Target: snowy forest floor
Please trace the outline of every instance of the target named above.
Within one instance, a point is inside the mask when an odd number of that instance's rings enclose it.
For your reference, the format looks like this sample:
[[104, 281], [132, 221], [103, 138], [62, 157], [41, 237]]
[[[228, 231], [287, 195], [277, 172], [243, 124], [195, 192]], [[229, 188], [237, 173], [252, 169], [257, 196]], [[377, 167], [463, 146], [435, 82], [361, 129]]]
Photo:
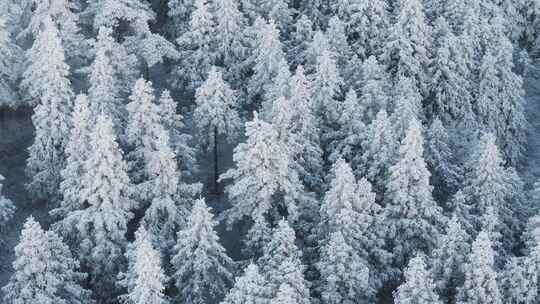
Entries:
[[[0, 243], [0, 287], [5, 286], [12, 272], [13, 248], [18, 242], [22, 226], [27, 217], [33, 216], [46, 228], [49, 223], [46, 203], [32, 202], [25, 188], [27, 180], [25, 173], [25, 167], [27, 155], [27, 148], [31, 145], [33, 136], [33, 129], [30, 110], [20, 110], [18, 111], [8, 111], [0, 116], [0, 172], [6, 179], [4, 183], [3, 194], [14, 202], [17, 208], [14, 219], [10, 223], [5, 231], [0, 231], [5, 243]], [[527, 137], [527, 146], [525, 163], [520, 173], [526, 184], [531, 184], [540, 177], [540, 62], [536, 62], [531, 68], [525, 80], [526, 99], [525, 112], [529, 125]], [[228, 205], [225, 195], [213, 195], [210, 189], [212, 184], [213, 160], [209, 153], [199, 158], [200, 171], [196, 179], [205, 184], [203, 195], [207, 200], [208, 204], [218, 213]], [[240, 254], [240, 238], [238, 229], [227, 231], [223, 224], [218, 227], [223, 244], [233, 258], [238, 258]], [[227, 145], [220, 148], [220, 174], [232, 166], [232, 147]], [[0, 299], [3, 293], [0, 289]]]

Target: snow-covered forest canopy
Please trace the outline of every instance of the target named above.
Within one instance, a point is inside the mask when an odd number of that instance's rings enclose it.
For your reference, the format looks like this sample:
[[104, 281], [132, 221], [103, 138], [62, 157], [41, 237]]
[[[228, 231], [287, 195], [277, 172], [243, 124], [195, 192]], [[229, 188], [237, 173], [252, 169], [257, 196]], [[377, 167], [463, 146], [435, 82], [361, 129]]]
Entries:
[[469, 304], [536, 304], [540, 302], [540, 0], [0, 0], [0, 286], [0, 302], [6, 304]]

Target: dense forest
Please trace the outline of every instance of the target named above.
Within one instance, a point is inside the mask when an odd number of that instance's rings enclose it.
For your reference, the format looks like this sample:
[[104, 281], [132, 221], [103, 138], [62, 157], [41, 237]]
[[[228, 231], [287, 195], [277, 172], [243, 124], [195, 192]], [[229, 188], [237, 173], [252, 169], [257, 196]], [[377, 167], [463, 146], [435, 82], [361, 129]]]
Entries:
[[540, 57], [540, 0], [0, 0], [0, 171], [0, 232], [0, 302], [7, 304], [353, 304], [382, 303], [411, 304], [535, 304], [540, 302]]

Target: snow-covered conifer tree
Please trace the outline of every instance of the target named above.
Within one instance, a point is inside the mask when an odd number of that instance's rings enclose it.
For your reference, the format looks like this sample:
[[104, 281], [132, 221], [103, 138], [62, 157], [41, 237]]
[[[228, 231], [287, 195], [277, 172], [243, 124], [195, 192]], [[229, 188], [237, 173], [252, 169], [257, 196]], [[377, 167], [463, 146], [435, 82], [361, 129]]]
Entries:
[[31, 303], [65, 303], [82, 304], [93, 303], [90, 292], [81, 286], [82, 281], [86, 278], [86, 274], [79, 272], [79, 262], [71, 254], [70, 250], [62, 241], [60, 237], [53, 232], [43, 230], [39, 223], [35, 221], [33, 217], [29, 217], [24, 224], [19, 243], [15, 248], [15, 260], [13, 264], [14, 272], [7, 285], [3, 288], [4, 294], [3, 302], [8, 304]]
[[170, 144], [176, 154], [178, 166], [183, 176], [193, 176], [194, 173], [198, 171], [196, 155], [196, 148], [192, 144], [192, 135], [185, 133], [184, 117], [179, 113], [177, 113], [177, 103], [171, 96], [170, 91], [164, 90], [161, 94], [158, 102], [160, 111], [161, 123], [165, 129], [169, 132]]
[[429, 183], [430, 174], [423, 157], [424, 150], [423, 146], [424, 142], [420, 123], [414, 117], [410, 123], [408, 131], [399, 148], [399, 161], [389, 169], [390, 175], [387, 185], [385, 197], [387, 204], [384, 211], [388, 227], [387, 239], [394, 255], [394, 261], [400, 266], [418, 250], [423, 250], [427, 253], [435, 246], [444, 220], [442, 211], [432, 197], [432, 187]]
[[28, 2], [34, 6], [29, 22], [26, 28], [18, 34], [18, 38], [22, 38], [26, 36], [30, 36], [37, 37], [41, 29], [47, 21], [46, 19], [50, 18], [59, 32], [59, 36], [62, 42], [62, 45], [65, 51], [66, 61], [79, 66], [84, 63], [85, 56], [84, 52], [88, 46], [79, 26], [79, 18], [76, 12], [77, 8], [75, 4], [67, 0], [33, 0]]
[[428, 165], [432, 174], [432, 185], [438, 185], [437, 193], [443, 196], [437, 196], [443, 199], [450, 193], [454, 193], [462, 179], [462, 169], [455, 164], [456, 158], [452, 150], [448, 134], [441, 120], [435, 117], [427, 131], [426, 138], [426, 162]]
[[177, 42], [180, 47], [180, 52], [182, 61], [176, 70], [177, 77], [181, 80], [175, 80], [176, 86], [179, 87], [184, 83], [189, 90], [193, 91], [202, 84], [215, 61], [217, 56], [215, 43], [216, 29], [215, 21], [210, 11], [210, 6], [207, 0], [194, 0], [195, 9], [191, 15], [189, 26], [189, 30], [177, 39]]
[[58, 31], [50, 18], [46, 18], [37, 38], [29, 52], [29, 64], [24, 76], [22, 87], [28, 91], [29, 95], [33, 100], [32, 104], [36, 104], [32, 118], [35, 129], [35, 136], [33, 144], [29, 149], [29, 157], [27, 161], [27, 174], [31, 179], [28, 186], [35, 199], [46, 199], [54, 203], [59, 197], [59, 187], [61, 180], [61, 171], [65, 164], [65, 155], [64, 151], [69, 135], [70, 124], [69, 115], [71, 111], [73, 94], [69, 77], [70, 72], [69, 67], [65, 62], [64, 53]]
[[288, 48], [288, 60], [290, 64], [294, 67], [305, 64], [306, 60], [306, 53], [314, 34], [313, 29], [313, 25], [310, 19], [305, 15], [301, 15], [296, 21], [295, 26], [295, 30], [291, 34], [291, 36]]
[[12, 40], [11, 34], [6, 22], [5, 17], [1, 16], [0, 19], [0, 107], [7, 106], [12, 107], [16, 107], [20, 105], [15, 88], [15, 84], [19, 77], [18, 64], [21, 51], [18, 46]]
[[399, 304], [426, 304], [430, 303], [437, 304], [441, 304], [442, 302], [435, 291], [435, 285], [427, 269], [423, 256], [421, 255], [411, 259], [405, 271], [405, 282], [400, 285], [394, 295], [394, 303]]
[[389, 174], [388, 168], [395, 162], [397, 156], [398, 142], [396, 138], [392, 124], [384, 108], [377, 115], [368, 128], [366, 136], [363, 145], [363, 153], [361, 159], [360, 165], [356, 168], [358, 176], [365, 176], [374, 186], [377, 192], [384, 190], [386, 180]]
[[235, 149], [233, 157], [237, 167], [231, 169], [221, 176], [221, 180], [232, 179], [233, 184], [226, 188], [233, 207], [226, 211], [229, 224], [240, 221], [245, 215], [253, 220], [261, 216], [270, 215], [277, 216], [282, 209], [292, 221], [297, 217], [298, 213], [296, 200], [302, 191], [302, 185], [296, 172], [292, 166], [291, 154], [288, 147], [283, 144], [278, 138], [278, 134], [272, 125], [259, 119], [256, 113], [254, 119], [246, 124], [246, 131], [247, 141], [238, 145]]
[[69, 213], [67, 221], [77, 222], [78, 239], [81, 240], [79, 253], [82, 263], [90, 269], [90, 281], [95, 290], [99, 290], [95, 297], [104, 301], [115, 294], [115, 288], [116, 276], [124, 261], [122, 254], [127, 241], [125, 236], [129, 220], [133, 218], [133, 212], [137, 205], [131, 198], [133, 189], [127, 173], [127, 166], [122, 157], [122, 153], [116, 141], [111, 119], [102, 114], [98, 116], [95, 127], [90, 136], [88, 155], [84, 167], [84, 173], [81, 177], [83, 188], [80, 192], [80, 201], [85, 202], [84, 209]]
[[221, 304], [267, 304], [271, 297], [271, 296], [264, 277], [260, 272], [259, 267], [255, 264], [251, 263], [246, 268], [242, 276], [237, 277], [233, 288], [229, 292]]
[[472, 87], [472, 82], [470, 68], [463, 53], [465, 52], [462, 39], [461, 37], [454, 35], [450, 29], [446, 19], [441, 17], [437, 19], [434, 31], [440, 33], [441, 37], [437, 37], [435, 43], [434, 57], [430, 70], [432, 77], [430, 84], [431, 89], [431, 93], [434, 99], [430, 111], [430, 115], [438, 115], [447, 123], [452, 122], [452, 119], [462, 120], [469, 115], [472, 110], [472, 99], [474, 91]]
[[333, 132], [330, 143], [332, 154], [328, 157], [332, 162], [341, 157], [351, 161], [355, 159], [361, 152], [361, 143], [363, 142], [364, 132], [366, 128], [363, 122], [361, 108], [357, 95], [354, 89], [351, 88], [347, 93], [341, 108], [340, 118], [339, 116], [337, 131]]
[[83, 16], [91, 21], [94, 29], [96, 30], [103, 26], [114, 28], [120, 31], [121, 24], [133, 26], [135, 24], [146, 23], [155, 19], [155, 13], [148, 2], [135, 0], [100, 0], [89, 3], [89, 4], [82, 13]]
[[404, 137], [409, 127], [409, 124], [412, 119], [420, 120], [421, 121], [423, 117], [422, 112], [422, 96], [413, 78], [405, 77], [399, 77], [395, 87], [395, 95], [396, 99], [395, 104], [395, 109], [392, 117], [396, 135], [398, 140], [402, 140]]
[[160, 139], [156, 135], [162, 127], [159, 107], [154, 101], [155, 97], [152, 83], [141, 78], [136, 82], [130, 97], [130, 101], [126, 106], [128, 115], [128, 119], [125, 131], [125, 140], [131, 149], [127, 156], [130, 163], [130, 169], [133, 182], [137, 184], [149, 180], [147, 169], [147, 165], [152, 154], [156, 149], [155, 142]]
[[169, 302], [165, 293], [167, 278], [163, 270], [160, 253], [152, 247], [152, 243], [150, 237], [144, 228], [140, 227], [136, 233], [136, 239], [126, 254], [129, 264], [127, 273], [122, 274], [123, 279], [120, 283], [127, 288], [128, 293], [120, 297], [124, 304], [167, 304]]
[[370, 288], [369, 283], [370, 270], [363, 259], [359, 257], [357, 253], [347, 242], [339, 230], [330, 234], [328, 242], [322, 247], [321, 258], [319, 265], [322, 283], [322, 301], [327, 304], [350, 303], [369, 303], [373, 292]]
[[170, 36], [175, 39], [179, 38], [183, 34], [189, 29], [189, 22], [191, 14], [194, 9], [194, 0], [168, 0], [167, 5], [168, 9], [167, 14], [168, 19], [167, 30]]
[[214, 13], [216, 21], [216, 26], [219, 32], [216, 36], [216, 44], [218, 56], [217, 62], [224, 66], [226, 71], [225, 79], [232, 81], [234, 85], [239, 85], [239, 83], [244, 61], [247, 57], [247, 43], [245, 33], [247, 22], [239, 8], [239, 0], [224, 0], [213, 2], [214, 8]]
[[385, 43], [389, 34], [390, 22], [390, 15], [387, 1], [382, 0], [364, 1], [353, 0], [347, 7], [347, 14], [340, 17], [346, 24], [347, 35], [353, 49], [360, 59], [364, 60], [372, 56], [377, 56], [381, 54]]
[[455, 214], [450, 221], [448, 221], [445, 232], [438, 241], [438, 247], [434, 249], [429, 259], [431, 266], [430, 272], [433, 277], [440, 296], [444, 299], [454, 299], [458, 287], [462, 285], [464, 281], [464, 266], [467, 260], [467, 256], [470, 252], [469, 237], [466, 232], [462, 227], [458, 217]]
[[319, 189], [322, 185], [323, 165], [322, 154], [322, 150], [320, 146], [319, 128], [316, 116], [310, 88], [311, 84], [305, 74], [302, 66], [298, 66], [291, 80], [290, 89], [290, 102], [292, 109], [291, 121], [293, 124], [291, 133], [296, 134], [295, 140], [300, 152], [300, 157], [295, 159], [299, 166], [298, 171], [301, 178], [309, 189], [314, 190]]
[[371, 123], [375, 118], [377, 114], [380, 110], [388, 110], [389, 102], [389, 93], [390, 83], [389, 78], [384, 69], [384, 66], [380, 64], [375, 56], [369, 56], [363, 64], [362, 68], [361, 93], [359, 98], [360, 106], [360, 110], [362, 114], [364, 123]]
[[519, 189], [515, 189], [512, 179], [517, 178], [512, 171], [504, 167], [504, 163], [495, 142], [495, 138], [491, 133], [486, 133], [481, 139], [479, 149], [470, 162], [471, 171], [466, 174], [464, 183], [463, 192], [466, 202], [469, 207], [473, 222], [471, 223], [476, 231], [480, 230], [482, 214], [483, 216], [491, 206], [501, 222], [497, 228], [497, 232], [502, 234], [507, 246], [512, 242], [512, 236], [511, 227], [515, 225], [514, 213], [517, 206], [513, 206], [518, 202], [518, 193]]
[[88, 96], [93, 119], [102, 113], [111, 117], [116, 127], [121, 127], [124, 123], [122, 104], [120, 97], [120, 85], [117, 79], [114, 66], [114, 59], [112, 54], [115, 43], [112, 36], [112, 29], [104, 27], [100, 27], [96, 42], [94, 46], [95, 50], [95, 55], [94, 60], [90, 67]]
[[351, 64], [350, 60], [352, 55], [352, 50], [348, 42], [347, 37], [345, 31], [345, 24], [336, 15], [329, 20], [328, 28], [326, 34], [329, 44], [329, 50], [336, 55], [335, 58], [340, 71], [342, 75], [348, 75], [351, 68]]
[[257, 261], [266, 277], [269, 290], [272, 297], [276, 296], [280, 287], [282, 284], [289, 285], [294, 291], [294, 297], [297, 303], [305, 304], [310, 303], [310, 298], [308, 282], [303, 277], [304, 267], [301, 262], [301, 252], [296, 245], [296, 238], [295, 233], [286, 220], [282, 219], [274, 229], [272, 234], [272, 238], [264, 249], [264, 255]]
[[383, 60], [389, 67], [391, 72], [400, 77], [407, 77], [413, 79], [415, 84], [420, 90], [423, 96], [427, 96], [429, 83], [427, 68], [429, 64], [430, 34], [430, 28], [426, 21], [424, 13], [423, 1], [419, 0], [399, 0], [397, 4], [397, 20], [390, 30], [387, 46], [382, 56]]
[[[307, 47], [305, 54], [305, 67], [308, 74], [312, 74], [316, 72], [317, 69], [318, 59], [324, 51], [330, 51], [329, 41], [325, 33], [319, 30], [313, 34], [313, 38]], [[330, 55], [335, 56], [333, 53]]]
[[270, 19], [269, 23], [265, 23], [259, 30], [257, 34], [256, 48], [254, 51], [252, 61], [254, 65], [253, 68], [253, 74], [249, 82], [247, 89], [250, 98], [250, 102], [254, 102], [258, 98], [262, 98], [270, 91], [279, 72], [280, 67], [286, 65], [286, 61], [285, 56], [279, 36], [279, 31], [274, 22]]
[[196, 90], [196, 102], [197, 106], [194, 112], [194, 120], [197, 130], [199, 140], [204, 150], [213, 149], [214, 171], [214, 191], [218, 193], [218, 180], [219, 176], [218, 161], [218, 150], [221, 138], [232, 144], [237, 137], [241, 126], [241, 122], [237, 111], [236, 94], [223, 79], [220, 72], [213, 68], [210, 72], [205, 82]]
[[195, 203], [185, 229], [178, 232], [177, 241], [171, 263], [174, 268], [173, 278], [179, 291], [177, 296], [179, 303], [210, 303], [221, 300], [233, 281], [233, 262], [227, 255], [225, 250], [219, 242], [219, 238], [215, 229], [217, 222], [203, 199], [198, 199]]
[[66, 239], [70, 238], [69, 233], [72, 232], [74, 227], [67, 227], [68, 223], [64, 223], [63, 220], [70, 211], [80, 210], [85, 202], [81, 200], [81, 196], [80, 192], [85, 187], [82, 183], [81, 177], [85, 172], [85, 163], [89, 150], [90, 134], [93, 127], [91, 121], [91, 115], [87, 95], [81, 94], [76, 98], [74, 107], [71, 116], [71, 121], [72, 127], [66, 147], [65, 151], [66, 155], [66, 167], [61, 171], [62, 179], [60, 186], [62, 197], [59, 207], [49, 212], [60, 222], [55, 230], [61, 234]]
[[458, 303], [471, 303], [488, 304], [486, 303], [499, 304], [504, 302], [500, 292], [497, 281], [498, 276], [494, 268], [495, 253], [493, 249], [488, 233], [481, 231], [472, 245], [472, 251], [469, 257], [468, 262], [465, 266], [465, 280], [464, 285], [460, 288], [458, 296]]

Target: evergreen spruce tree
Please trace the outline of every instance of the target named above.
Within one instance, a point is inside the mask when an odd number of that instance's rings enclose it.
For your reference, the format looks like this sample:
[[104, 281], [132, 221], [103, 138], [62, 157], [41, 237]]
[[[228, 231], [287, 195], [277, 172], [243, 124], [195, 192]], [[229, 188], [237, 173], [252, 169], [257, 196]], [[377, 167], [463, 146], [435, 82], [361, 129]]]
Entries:
[[91, 123], [91, 115], [87, 95], [81, 94], [76, 98], [74, 107], [71, 116], [71, 121], [72, 127], [66, 147], [65, 152], [67, 157], [65, 168], [61, 171], [62, 179], [60, 186], [62, 198], [58, 207], [50, 211], [51, 216], [58, 220], [54, 227], [55, 231], [61, 234], [64, 239], [69, 241], [70, 246], [75, 236], [74, 234], [76, 227], [76, 223], [69, 223], [65, 221], [66, 217], [70, 212], [82, 209], [85, 201], [81, 200], [81, 191], [85, 186], [82, 181], [81, 177], [85, 172], [85, 164], [90, 147], [90, 134], [93, 127]]
[[320, 268], [322, 284], [322, 299], [323, 303], [333, 304], [344, 303], [369, 303], [370, 298], [374, 290], [370, 290], [369, 281], [370, 272], [364, 260], [359, 257], [357, 253], [345, 240], [340, 231], [331, 233], [329, 237], [328, 243], [323, 246], [321, 254]]
[[400, 266], [417, 251], [422, 250], [427, 253], [435, 246], [444, 220], [441, 210], [432, 197], [432, 187], [429, 183], [430, 174], [423, 157], [424, 150], [423, 146], [424, 142], [421, 132], [421, 124], [413, 117], [406, 135], [399, 149], [399, 161], [389, 169], [390, 175], [387, 185], [385, 197], [387, 204], [384, 211], [386, 220], [389, 224], [388, 241], [394, 255], [394, 261]]
[[79, 272], [79, 262], [71, 254], [70, 250], [54, 232], [48, 232], [43, 230], [39, 223], [35, 221], [33, 217], [29, 217], [24, 224], [19, 243], [15, 248], [15, 260], [13, 264], [14, 272], [7, 285], [3, 288], [4, 294], [3, 302], [8, 304], [31, 303], [67, 303], [80, 304], [93, 303], [91, 292], [83, 288], [80, 284], [86, 279], [86, 274]]
[[177, 298], [179, 303], [213, 303], [222, 299], [227, 289], [232, 285], [233, 277], [233, 262], [227, 255], [225, 250], [219, 242], [219, 237], [214, 229], [217, 225], [210, 210], [203, 199], [199, 199], [195, 203], [185, 229], [178, 232], [177, 243], [174, 249], [175, 253], [171, 261], [175, 272], [172, 276], [179, 291]]
[[274, 22], [270, 19], [269, 23], [265, 23], [259, 30], [256, 35], [256, 48], [253, 53], [251, 61], [253, 62], [253, 74], [249, 81], [247, 89], [250, 100], [250, 102], [254, 102], [259, 98], [264, 98], [270, 91], [279, 72], [280, 67], [286, 65], [285, 55], [283, 51], [279, 36], [279, 31]]
[[47, 18], [35, 42], [29, 52], [29, 64], [24, 76], [22, 87], [26, 89], [36, 105], [32, 119], [35, 129], [35, 136], [33, 144], [29, 149], [29, 157], [27, 161], [27, 173], [31, 180], [27, 186], [35, 199], [46, 200], [56, 203], [59, 198], [59, 187], [61, 180], [61, 171], [65, 165], [65, 155], [64, 151], [69, 135], [70, 124], [69, 115], [71, 111], [73, 94], [69, 77], [70, 72], [69, 67], [65, 62], [64, 53], [58, 31], [50, 18]]
[[428, 73], [427, 68], [429, 64], [430, 36], [430, 28], [425, 18], [424, 11], [423, 2], [419, 0], [400, 0], [397, 4], [397, 20], [390, 30], [387, 46], [382, 56], [385, 62], [389, 67], [391, 72], [399, 77], [407, 77], [413, 79], [415, 84], [420, 90], [424, 97], [428, 92]]
[[288, 147], [279, 141], [277, 132], [272, 125], [259, 119], [255, 112], [254, 119], [246, 124], [246, 131], [247, 141], [238, 145], [235, 149], [233, 157], [236, 167], [228, 171], [220, 177], [221, 180], [232, 179], [233, 183], [227, 189], [228, 195], [232, 203], [232, 208], [226, 211], [227, 219], [229, 224], [239, 221], [245, 216], [253, 220], [266, 216], [278, 217], [286, 215], [292, 220], [298, 217], [297, 199], [303, 190], [298, 175], [292, 166], [291, 154]]
[[236, 278], [234, 286], [229, 292], [221, 304], [267, 304], [270, 299], [270, 294], [264, 277], [260, 272], [259, 267], [255, 264], [251, 263], [246, 268], [242, 276]]
[[180, 52], [182, 60], [181, 65], [175, 70], [179, 80], [174, 81], [177, 87], [187, 86], [187, 89], [193, 91], [201, 85], [211, 68], [215, 63], [217, 57], [215, 44], [216, 26], [215, 21], [210, 11], [210, 6], [207, 0], [195, 0], [194, 3], [195, 8], [192, 14], [189, 25], [189, 30], [177, 39], [177, 42], [180, 47]]
[[241, 126], [241, 122], [237, 111], [236, 94], [223, 79], [220, 72], [213, 68], [202, 86], [197, 89], [196, 94], [196, 102], [197, 106], [194, 112], [194, 119], [197, 130], [199, 141], [201, 143], [203, 150], [213, 149], [214, 171], [214, 192], [219, 193], [218, 184], [219, 172], [218, 153], [221, 138], [232, 144], [237, 137]]
[[431, 182], [434, 185], [439, 185], [435, 196], [440, 199], [443, 199], [450, 194], [455, 192], [459, 186], [461, 182], [463, 174], [461, 168], [456, 165], [456, 157], [453, 152], [448, 133], [440, 119], [435, 118], [427, 131], [426, 150], [426, 162], [432, 173]]
[[147, 165], [152, 153], [157, 150], [155, 142], [160, 139], [157, 135], [162, 127], [161, 123], [160, 112], [158, 105], [154, 101], [155, 98], [152, 83], [141, 78], [136, 82], [130, 97], [130, 102], [126, 106], [128, 119], [125, 130], [125, 141], [131, 149], [126, 157], [129, 160], [130, 170], [133, 182], [137, 184], [142, 183], [149, 180], [149, 173], [147, 169]]
[[15, 85], [19, 77], [18, 65], [20, 60], [19, 55], [21, 51], [17, 44], [13, 42], [11, 34], [4, 16], [0, 16], [0, 21], [0, 107], [8, 106], [9, 107], [16, 107], [20, 105], [19, 98], [15, 89]]
[[136, 233], [136, 239], [129, 249], [126, 255], [129, 264], [127, 273], [123, 274], [123, 279], [120, 283], [127, 288], [128, 293], [120, 297], [123, 303], [132, 304], [165, 304], [169, 303], [165, 293], [167, 278], [162, 268], [161, 257], [158, 251], [153, 248], [150, 237], [144, 228], [141, 227]]
[[198, 170], [196, 155], [196, 148], [192, 144], [193, 137], [185, 131], [184, 117], [179, 113], [177, 113], [177, 102], [171, 98], [170, 91], [164, 90], [161, 94], [158, 104], [160, 112], [161, 122], [164, 128], [169, 132], [170, 144], [177, 157], [178, 167], [183, 176], [190, 177], [194, 175]]
[[362, 114], [362, 119], [364, 123], [371, 123], [375, 118], [378, 112], [382, 110], [388, 110], [390, 93], [389, 91], [390, 83], [388, 75], [385, 71], [384, 66], [380, 64], [375, 56], [369, 56], [363, 64], [362, 68], [361, 93], [359, 97], [360, 107], [360, 111]]
[[476, 231], [480, 230], [482, 216], [487, 213], [488, 208], [492, 208], [499, 220], [501, 224], [496, 227], [496, 232], [503, 235], [506, 248], [510, 248], [513, 239], [512, 228], [517, 224], [514, 218], [514, 213], [518, 207], [520, 190], [515, 188], [513, 180], [519, 177], [509, 169], [505, 168], [503, 160], [496, 145], [494, 136], [488, 133], [481, 137], [479, 150], [471, 160], [470, 165], [471, 171], [466, 174], [463, 189], [463, 193], [471, 215], [470, 223]]
[[465, 230], [463, 229], [458, 217], [455, 214], [447, 224], [445, 234], [442, 235], [438, 241], [438, 247], [433, 250], [430, 259], [431, 268], [430, 272], [434, 279], [438, 293], [444, 299], [452, 301], [454, 300], [457, 292], [457, 288], [463, 284], [465, 278], [464, 271], [464, 266], [467, 261], [467, 256], [470, 251], [469, 237]]
[[288, 61], [293, 67], [297, 67], [306, 63], [306, 53], [314, 34], [312, 21], [305, 15], [301, 15], [296, 21], [294, 30], [291, 34], [291, 37], [289, 43], [287, 57], [288, 55]]
[[365, 60], [372, 56], [378, 56], [383, 52], [385, 43], [389, 34], [390, 26], [390, 18], [389, 9], [387, 1], [378, 0], [372, 1], [364, 1], [352, 0], [346, 7], [341, 17], [346, 24], [346, 30], [349, 42], [351, 40], [351, 46], [361, 60]]
[[189, 29], [189, 22], [191, 14], [194, 9], [194, 0], [168, 0], [167, 3], [168, 10], [167, 13], [168, 20], [167, 29], [169, 36], [175, 39], [179, 38], [183, 34]]
[[95, 50], [95, 55], [94, 60], [90, 67], [88, 96], [93, 119], [101, 113], [111, 116], [116, 127], [124, 126], [125, 120], [122, 107], [123, 106], [120, 94], [121, 92], [120, 84], [116, 76], [114, 65], [115, 59], [112, 54], [113, 50], [116, 46], [112, 36], [112, 29], [104, 27], [100, 27], [96, 42], [94, 46]]
[[80, 192], [80, 201], [85, 203], [83, 209], [69, 213], [67, 221], [77, 222], [78, 238], [81, 242], [79, 251], [81, 262], [90, 269], [90, 282], [95, 290], [100, 291], [95, 296], [105, 304], [112, 300], [111, 296], [116, 294], [115, 282], [117, 273], [124, 263], [123, 251], [127, 242], [126, 235], [128, 222], [133, 218], [133, 212], [137, 205], [131, 198], [133, 189], [127, 173], [127, 166], [122, 157], [122, 153], [116, 141], [111, 119], [104, 115], [100, 115], [90, 136], [88, 155], [84, 165], [84, 173], [81, 177], [83, 188]]
[[119, 32], [122, 30], [120, 30], [121, 24], [126, 24], [133, 27], [136, 24], [147, 23], [155, 19], [155, 14], [150, 7], [150, 3], [136, 0], [98, 0], [89, 4], [82, 13], [84, 17], [92, 21], [93, 28], [96, 30], [103, 26], [114, 28]]
[[488, 233], [481, 231], [472, 245], [472, 251], [469, 257], [468, 262], [465, 266], [465, 280], [464, 284], [460, 289], [458, 296], [458, 303], [491, 303], [498, 304], [503, 302], [497, 282], [497, 274], [494, 269], [494, 264], [495, 254]]
[[363, 145], [363, 153], [361, 156], [361, 161], [353, 161], [353, 163], [361, 163], [356, 168], [356, 176], [365, 176], [374, 186], [377, 194], [384, 190], [385, 182], [389, 175], [389, 168], [395, 161], [397, 157], [398, 142], [391, 122], [385, 110], [381, 110], [369, 126], [367, 132]]
[[397, 304], [426, 304], [431, 303], [438, 304], [442, 303], [435, 291], [435, 285], [430, 276], [425, 264], [424, 257], [421, 255], [411, 259], [405, 272], [405, 282], [399, 286], [397, 290], [394, 294], [394, 302]]
[[430, 111], [431, 115], [437, 115], [441, 117], [445, 123], [450, 123], [453, 119], [462, 120], [469, 116], [472, 109], [472, 101], [474, 90], [472, 86], [471, 72], [466, 59], [462, 38], [455, 35], [449, 27], [446, 19], [441, 17], [437, 19], [434, 32], [439, 33], [440, 37], [436, 38], [434, 56], [430, 70], [432, 77], [432, 81], [430, 82], [431, 92], [434, 102]]
[[282, 219], [273, 231], [271, 240], [264, 249], [264, 254], [258, 261], [262, 271], [265, 275], [270, 293], [273, 298], [277, 295], [281, 285], [288, 285], [294, 292], [294, 300], [298, 303], [306, 304], [310, 302], [309, 286], [303, 275], [304, 267], [301, 262], [301, 253], [296, 244], [296, 238], [295, 233], [286, 220]]
[[310, 88], [311, 84], [306, 77], [304, 70], [302, 66], [298, 66], [291, 80], [290, 104], [292, 105], [291, 125], [290, 128], [299, 151], [300, 152], [296, 159], [299, 167], [298, 171], [301, 178], [308, 189], [316, 191], [322, 187], [323, 164], [322, 155], [322, 150], [320, 146], [319, 128], [312, 99], [311, 89]]
[[396, 135], [398, 140], [402, 140], [408, 130], [411, 119], [422, 120], [423, 117], [422, 112], [422, 96], [413, 78], [405, 77], [399, 77], [395, 87], [395, 94], [396, 98], [395, 105], [395, 109], [392, 117]]

